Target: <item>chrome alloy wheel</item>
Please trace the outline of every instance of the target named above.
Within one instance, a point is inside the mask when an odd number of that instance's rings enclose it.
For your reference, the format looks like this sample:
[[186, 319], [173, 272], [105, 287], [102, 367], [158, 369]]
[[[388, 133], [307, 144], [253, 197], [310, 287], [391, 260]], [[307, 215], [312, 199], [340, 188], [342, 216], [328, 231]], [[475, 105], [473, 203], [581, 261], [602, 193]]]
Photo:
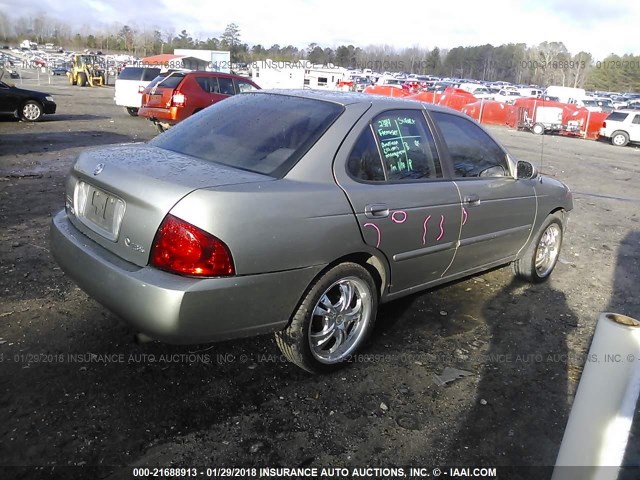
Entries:
[[372, 294], [366, 282], [359, 278], [351, 276], [339, 280], [330, 286], [322, 295], [313, 310], [308, 338], [313, 356], [321, 363], [332, 364], [344, 361], [350, 354], [356, 350], [366, 331], [372, 315]]
[[34, 121], [38, 119], [41, 115], [41, 109], [35, 103], [29, 103], [24, 106], [22, 111], [24, 118], [30, 121]]
[[546, 277], [554, 267], [559, 254], [561, 244], [562, 234], [560, 226], [556, 223], [552, 223], [547, 228], [541, 237], [536, 249], [535, 264], [536, 271], [539, 277]]

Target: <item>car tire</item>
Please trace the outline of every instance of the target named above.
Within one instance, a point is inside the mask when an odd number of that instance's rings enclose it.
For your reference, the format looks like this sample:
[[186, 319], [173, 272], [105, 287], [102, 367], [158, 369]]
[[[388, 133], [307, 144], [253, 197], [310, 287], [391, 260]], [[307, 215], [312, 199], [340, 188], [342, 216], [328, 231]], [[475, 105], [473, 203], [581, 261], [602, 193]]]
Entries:
[[626, 146], [629, 142], [629, 136], [626, 132], [622, 131], [615, 131], [611, 136], [611, 141], [612, 145], [617, 146], [622, 146], [620, 147]]
[[526, 281], [533, 283], [540, 283], [546, 281], [550, 276], [558, 261], [562, 244], [564, 229], [562, 216], [558, 213], [554, 213], [547, 217], [521, 257], [513, 262], [513, 269], [516, 276]]
[[84, 87], [87, 85], [87, 78], [86, 74], [82, 73], [79, 73], [78, 76], [77, 82], [79, 86]]
[[127, 112], [130, 116], [138, 116], [138, 108], [132, 107], [125, 107], [125, 108]]
[[544, 134], [545, 129], [543, 124], [539, 123], [535, 123], [532, 128], [532, 132], [537, 135], [541, 135]]
[[75, 85], [76, 83], [72, 74], [68, 74], [68, 77], [70, 85]]
[[35, 101], [30, 100], [23, 105], [20, 110], [20, 116], [22, 120], [30, 122], [35, 122], [40, 120], [43, 116], [44, 112], [42, 105]]
[[154, 122], [154, 125], [158, 133], [164, 133], [167, 129], [166, 127], [159, 122]]
[[275, 334], [276, 343], [286, 358], [304, 370], [315, 374], [329, 372], [343, 367], [368, 339], [374, 326], [378, 304], [378, 295], [375, 283], [369, 271], [357, 263], [343, 263], [332, 268], [310, 285], [296, 310], [288, 327]]

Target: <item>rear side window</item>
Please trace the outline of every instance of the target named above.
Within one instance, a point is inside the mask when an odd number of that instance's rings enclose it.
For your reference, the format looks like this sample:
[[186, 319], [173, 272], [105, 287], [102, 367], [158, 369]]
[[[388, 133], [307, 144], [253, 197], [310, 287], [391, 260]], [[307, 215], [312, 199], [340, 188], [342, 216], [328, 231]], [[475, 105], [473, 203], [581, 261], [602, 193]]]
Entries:
[[640, 124], [640, 114], [636, 114], [632, 121], [633, 124]]
[[216, 93], [216, 94], [220, 93], [219, 85], [217, 77], [206, 76], [204, 77], [196, 77], [196, 81], [203, 91], [210, 93]]
[[431, 113], [438, 125], [448, 149], [453, 163], [455, 177], [477, 177], [510, 176], [510, 172], [505, 152], [486, 132], [473, 122], [461, 116], [438, 112]]
[[361, 134], [349, 156], [347, 163], [347, 169], [351, 175], [358, 180], [371, 181], [385, 181], [384, 169], [375, 139], [370, 126], [368, 126], [366, 130]]
[[609, 116], [605, 119], [607, 120], [614, 121], [618, 121], [622, 122], [623, 121], [627, 118], [628, 114], [629, 113], [619, 112], [613, 112], [609, 114]]
[[234, 84], [233, 86], [233, 81], [231, 78], [219, 77], [218, 80], [220, 91], [219, 93], [227, 95], [234, 95], [235, 93]]
[[167, 132], [151, 141], [151, 145], [216, 163], [281, 178], [315, 143], [344, 110], [342, 106], [329, 102], [292, 96], [252, 93], [245, 93], [217, 103], [180, 123]]
[[145, 81], [150, 81], [157, 77], [160, 73], [160, 69], [158, 68], [145, 68], [142, 74], [142, 80]]
[[140, 80], [143, 74], [144, 68], [132, 67], [125, 67], [120, 73], [116, 79], [123, 80]]

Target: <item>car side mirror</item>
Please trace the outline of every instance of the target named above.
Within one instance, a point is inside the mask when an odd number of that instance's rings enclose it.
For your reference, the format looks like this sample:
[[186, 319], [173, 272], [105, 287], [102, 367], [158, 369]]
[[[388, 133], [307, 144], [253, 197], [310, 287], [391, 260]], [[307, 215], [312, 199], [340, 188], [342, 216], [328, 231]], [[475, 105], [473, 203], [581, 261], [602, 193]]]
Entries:
[[538, 174], [537, 170], [534, 165], [529, 162], [525, 161], [518, 161], [517, 164], [516, 173], [517, 179], [530, 179], [535, 178]]

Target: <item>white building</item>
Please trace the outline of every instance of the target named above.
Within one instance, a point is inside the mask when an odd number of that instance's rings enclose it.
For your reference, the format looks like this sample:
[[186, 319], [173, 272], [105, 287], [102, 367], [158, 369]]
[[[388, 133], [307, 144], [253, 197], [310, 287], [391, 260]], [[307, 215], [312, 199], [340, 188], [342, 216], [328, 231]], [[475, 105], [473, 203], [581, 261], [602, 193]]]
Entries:
[[230, 52], [228, 51], [207, 50], [185, 49], [175, 49], [173, 54], [188, 57], [198, 58], [209, 63], [205, 70], [226, 73], [230, 73], [231, 69]]
[[346, 68], [330, 65], [309, 65], [305, 71], [304, 84], [304, 88], [328, 90], [336, 90], [338, 82], [349, 80], [350, 77], [349, 72]]
[[300, 89], [304, 88], [305, 74], [305, 62], [274, 61], [267, 59], [253, 62], [250, 69], [252, 80], [263, 89]]

